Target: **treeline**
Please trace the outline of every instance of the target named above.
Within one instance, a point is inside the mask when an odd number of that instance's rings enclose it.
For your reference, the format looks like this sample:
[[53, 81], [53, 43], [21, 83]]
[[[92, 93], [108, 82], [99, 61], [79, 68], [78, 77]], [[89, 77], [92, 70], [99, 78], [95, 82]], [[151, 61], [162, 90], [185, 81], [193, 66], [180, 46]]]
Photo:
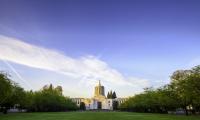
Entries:
[[125, 103], [121, 104], [120, 109], [122, 110], [138, 112], [143, 112], [162, 113], [166, 113], [179, 110], [179, 109], [184, 110], [186, 115], [191, 114], [199, 113], [200, 111], [200, 66], [197, 66], [193, 68], [188, 70], [178, 70], [173, 73], [170, 78], [171, 80], [170, 84], [168, 84], [159, 88], [155, 89], [151, 88], [146, 88], [143, 93], [135, 95], [135, 96], [129, 98]]
[[113, 99], [117, 98], [117, 96], [115, 92], [116, 91], [112, 92], [112, 90], [108, 92], [107, 95], [108, 100], [109, 99]]
[[17, 84], [11, 80], [7, 74], [2, 72], [0, 74], [0, 110], [6, 113], [8, 109], [15, 107], [19, 109], [26, 109], [27, 111], [34, 112], [38, 112], [57, 111], [64, 111], [75, 110], [78, 108], [74, 102], [72, 102], [70, 98], [66, 97], [62, 94], [62, 87], [60, 86], [58, 86], [54, 88], [52, 84], [48, 85], [45, 85], [41, 90], [33, 92], [34, 91], [26, 91]]

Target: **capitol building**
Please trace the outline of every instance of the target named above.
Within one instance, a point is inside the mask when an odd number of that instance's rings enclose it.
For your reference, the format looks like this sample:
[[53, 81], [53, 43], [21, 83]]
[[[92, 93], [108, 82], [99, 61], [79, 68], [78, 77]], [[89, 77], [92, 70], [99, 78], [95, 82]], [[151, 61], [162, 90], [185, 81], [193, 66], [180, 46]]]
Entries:
[[104, 86], [102, 86], [100, 81], [99, 81], [97, 86], [95, 86], [94, 91], [94, 96], [91, 98], [72, 98], [72, 101], [76, 103], [78, 107], [79, 106], [80, 108], [81, 103], [84, 103], [86, 111], [87, 110], [95, 110], [99, 109], [106, 110], [113, 110], [113, 104], [115, 101], [118, 105], [118, 106], [126, 100], [126, 98], [119, 98], [111, 99], [106, 97], [105, 95], [105, 91]]

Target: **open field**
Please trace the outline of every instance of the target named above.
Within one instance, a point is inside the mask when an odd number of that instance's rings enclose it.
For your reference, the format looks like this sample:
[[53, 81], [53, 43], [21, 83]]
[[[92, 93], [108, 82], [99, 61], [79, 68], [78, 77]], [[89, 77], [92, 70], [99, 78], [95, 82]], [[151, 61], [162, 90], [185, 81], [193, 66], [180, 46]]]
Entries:
[[51, 112], [47, 113], [10, 113], [6, 115], [0, 114], [0, 120], [200, 120], [200, 116], [189, 116], [175, 115], [157, 114], [139, 113], [118, 112], [117, 112]]

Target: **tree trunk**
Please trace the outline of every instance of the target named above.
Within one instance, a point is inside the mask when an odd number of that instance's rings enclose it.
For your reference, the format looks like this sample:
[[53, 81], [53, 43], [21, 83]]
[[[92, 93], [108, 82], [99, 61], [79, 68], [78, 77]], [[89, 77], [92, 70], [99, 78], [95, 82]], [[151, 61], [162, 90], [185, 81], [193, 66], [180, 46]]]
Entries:
[[187, 106], [185, 106], [185, 112], [186, 116], [190, 115], [188, 113]]
[[3, 110], [3, 114], [7, 114], [7, 108], [4, 108]]

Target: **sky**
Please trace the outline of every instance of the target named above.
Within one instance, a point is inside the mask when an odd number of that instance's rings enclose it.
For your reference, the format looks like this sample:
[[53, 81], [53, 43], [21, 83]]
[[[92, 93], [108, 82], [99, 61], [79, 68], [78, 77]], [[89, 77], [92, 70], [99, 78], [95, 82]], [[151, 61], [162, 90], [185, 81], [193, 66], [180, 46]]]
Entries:
[[142, 92], [144, 87], [159, 87], [170, 82], [170, 76], [175, 70], [182, 69], [188, 69], [200, 64], [200, 8], [200, 1], [196, 0], [0, 0], [0, 71], [8, 72], [11, 76], [11, 79], [27, 90], [40, 90], [44, 85], [52, 83], [55, 86], [60, 85], [63, 87], [64, 95], [72, 97], [92, 97], [94, 93], [94, 87], [100, 79], [105, 87], [106, 92], [110, 90], [116, 91], [118, 97], [127, 97]]

